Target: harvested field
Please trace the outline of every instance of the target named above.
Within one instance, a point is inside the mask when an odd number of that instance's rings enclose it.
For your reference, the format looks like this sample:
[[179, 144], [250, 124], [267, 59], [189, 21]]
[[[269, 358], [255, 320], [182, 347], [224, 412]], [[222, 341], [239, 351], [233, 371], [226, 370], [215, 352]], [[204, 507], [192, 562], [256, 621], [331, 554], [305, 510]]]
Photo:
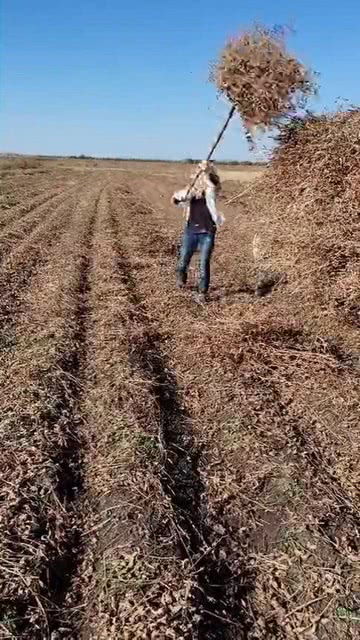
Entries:
[[[340, 640], [359, 637], [360, 586], [359, 547], [360, 509], [359, 486], [359, 347], [352, 325], [348, 338], [329, 322], [322, 322], [325, 307], [316, 311], [317, 296], [305, 297], [304, 314], [300, 314], [301, 297], [295, 285], [281, 281], [269, 296], [255, 297], [257, 267], [253, 257], [253, 235], [263, 236], [268, 222], [258, 194], [250, 191], [225, 206], [244, 186], [236, 181], [235, 170], [223, 169], [224, 189], [220, 204], [227, 222], [217, 238], [210, 303], [204, 307], [195, 305], [190, 293], [174, 289], [174, 267], [183, 217], [168, 204], [172, 192], [184, 184], [187, 168], [180, 165], [126, 163], [119, 172], [101, 162], [90, 168], [72, 161], [41, 163], [41, 172], [20, 167], [4, 176], [0, 204], [0, 320], [1, 447], [0, 454], [0, 638], [110, 640], [114, 639], [255, 640]], [[194, 266], [190, 272], [190, 290], [196, 278]]]

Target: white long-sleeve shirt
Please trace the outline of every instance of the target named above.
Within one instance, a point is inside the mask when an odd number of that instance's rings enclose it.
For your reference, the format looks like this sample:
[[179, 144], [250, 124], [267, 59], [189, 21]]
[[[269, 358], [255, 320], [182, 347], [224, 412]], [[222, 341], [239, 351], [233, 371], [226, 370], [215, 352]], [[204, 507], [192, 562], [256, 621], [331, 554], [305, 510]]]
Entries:
[[[214, 187], [208, 186], [205, 190], [205, 198], [207, 207], [209, 211], [214, 224], [218, 227], [222, 225], [224, 221], [222, 214], [217, 211], [216, 202], [216, 192]], [[177, 200], [177, 205], [183, 207], [186, 211], [186, 219], [190, 218], [189, 217], [190, 211], [190, 202], [193, 196], [190, 194], [188, 194], [188, 189], [186, 188], [173, 193], [173, 200]]]

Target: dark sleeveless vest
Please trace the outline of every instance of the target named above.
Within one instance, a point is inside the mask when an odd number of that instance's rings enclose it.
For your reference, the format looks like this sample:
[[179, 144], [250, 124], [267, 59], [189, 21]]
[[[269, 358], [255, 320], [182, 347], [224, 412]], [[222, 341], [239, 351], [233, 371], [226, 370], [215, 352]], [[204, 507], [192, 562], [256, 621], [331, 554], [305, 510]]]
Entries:
[[206, 203], [205, 194], [202, 198], [197, 198], [193, 197], [190, 202], [190, 211], [187, 224], [189, 229], [195, 233], [215, 233], [216, 227]]

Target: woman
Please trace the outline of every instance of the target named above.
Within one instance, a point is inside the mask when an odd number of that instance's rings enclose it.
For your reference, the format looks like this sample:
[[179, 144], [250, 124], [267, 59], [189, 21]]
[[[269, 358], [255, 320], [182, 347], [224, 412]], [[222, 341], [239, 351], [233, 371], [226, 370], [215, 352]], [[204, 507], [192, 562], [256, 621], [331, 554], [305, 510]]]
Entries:
[[199, 302], [205, 302], [210, 282], [210, 263], [215, 241], [216, 230], [224, 221], [223, 216], [216, 209], [216, 196], [221, 188], [220, 179], [212, 163], [204, 161], [199, 164], [196, 172], [191, 178], [191, 182], [196, 178], [195, 184], [173, 194], [172, 201], [175, 205], [184, 207], [186, 211], [186, 217], [187, 223], [184, 231], [177, 271], [177, 285], [182, 288], [186, 285], [188, 268], [192, 257], [196, 250], [200, 250]]

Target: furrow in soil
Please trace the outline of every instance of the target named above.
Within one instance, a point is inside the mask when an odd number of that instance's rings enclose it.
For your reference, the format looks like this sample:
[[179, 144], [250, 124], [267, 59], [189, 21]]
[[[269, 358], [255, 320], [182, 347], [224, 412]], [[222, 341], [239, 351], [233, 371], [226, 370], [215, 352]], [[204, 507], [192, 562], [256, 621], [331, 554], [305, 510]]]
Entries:
[[[6, 620], [7, 630], [19, 637], [46, 638], [56, 631], [71, 637], [71, 621], [63, 611], [72, 577], [81, 558], [80, 523], [75, 506], [82, 490], [82, 450], [85, 430], [79, 407], [82, 367], [85, 348], [85, 324], [89, 258], [91, 247], [92, 223], [100, 184], [95, 184], [83, 194], [69, 216], [66, 229], [55, 246], [52, 240], [51, 258], [39, 266], [22, 301], [23, 311], [16, 327], [16, 345], [3, 364], [1, 372], [1, 441], [2, 474], [0, 587], [1, 595], [1, 619]], [[51, 240], [53, 225], [48, 219], [45, 225], [44, 241]]]

